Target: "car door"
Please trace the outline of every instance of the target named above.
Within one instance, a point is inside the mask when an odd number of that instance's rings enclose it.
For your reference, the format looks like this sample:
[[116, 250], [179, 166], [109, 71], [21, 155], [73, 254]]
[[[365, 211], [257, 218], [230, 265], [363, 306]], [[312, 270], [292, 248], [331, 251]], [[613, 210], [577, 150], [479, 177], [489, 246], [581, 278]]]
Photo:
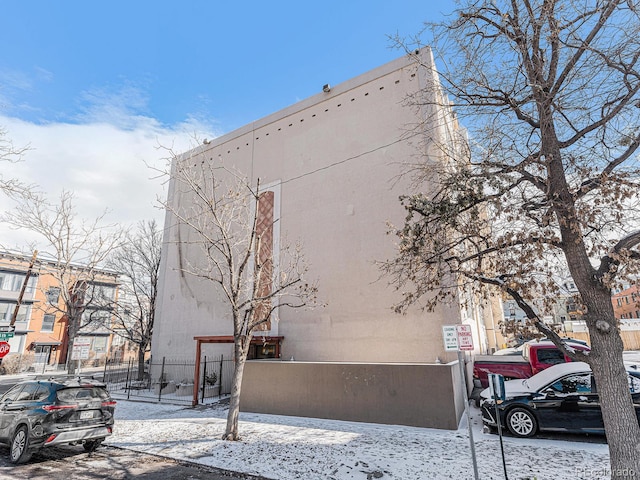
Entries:
[[541, 429], [576, 431], [599, 431], [604, 428], [597, 393], [592, 390], [593, 379], [591, 373], [581, 373], [564, 376], [541, 390], [532, 402], [536, 412]]
[[15, 389], [17, 394], [3, 397], [0, 407], [1, 420], [0, 421], [0, 435], [4, 438], [9, 438], [17, 421], [27, 415], [30, 407], [33, 402], [33, 398], [39, 386], [38, 383], [32, 382], [21, 384], [19, 389]]
[[0, 399], [0, 438], [6, 439], [11, 434], [8, 431], [8, 427], [11, 423], [15, 413], [10, 409], [8, 409], [18, 397], [24, 386], [24, 384], [19, 384], [14, 386], [3, 395]]

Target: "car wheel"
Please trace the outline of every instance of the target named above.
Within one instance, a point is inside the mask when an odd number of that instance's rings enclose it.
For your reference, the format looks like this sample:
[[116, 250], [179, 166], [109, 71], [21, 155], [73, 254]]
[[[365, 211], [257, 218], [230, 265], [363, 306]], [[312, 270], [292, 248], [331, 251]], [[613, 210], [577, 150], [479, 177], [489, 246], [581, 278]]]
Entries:
[[103, 442], [104, 438], [100, 438], [100, 439], [84, 441], [83, 446], [86, 452], [91, 452], [93, 451]]
[[31, 456], [31, 454], [28, 450], [29, 445], [28, 430], [26, 426], [22, 425], [14, 433], [10, 446], [10, 462], [16, 464], [27, 462]]
[[530, 411], [523, 408], [514, 408], [508, 412], [506, 419], [507, 429], [514, 435], [520, 437], [531, 437], [537, 432], [537, 421], [534, 415]]

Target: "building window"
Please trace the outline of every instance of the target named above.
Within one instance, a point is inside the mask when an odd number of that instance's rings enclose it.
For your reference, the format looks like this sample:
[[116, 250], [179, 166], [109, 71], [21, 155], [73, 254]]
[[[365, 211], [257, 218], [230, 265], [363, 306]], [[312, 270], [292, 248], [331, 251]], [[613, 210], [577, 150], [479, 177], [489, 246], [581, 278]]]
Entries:
[[54, 327], [55, 319], [55, 315], [53, 314], [45, 314], [43, 318], [42, 328], [41, 331], [44, 332], [52, 332]]
[[[5, 322], [10, 323], [16, 304], [14, 301], [13, 303], [7, 302], [0, 302], [0, 322]], [[16, 323], [21, 322], [28, 322], [30, 317], [31, 309], [31, 305], [24, 305], [24, 304], [19, 307], [17, 318], [16, 316]]]
[[52, 305], [57, 305], [58, 303], [61, 290], [59, 287], [50, 287], [46, 293], [47, 302]]
[[116, 290], [114, 286], [110, 285], [96, 284], [92, 284], [90, 293], [87, 297], [88, 303], [99, 304], [97, 305], [109, 304], [115, 300], [115, 294]]
[[[16, 292], [19, 292], [22, 288], [26, 275], [21, 273], [5, 272], [0, 271], [0, 290]], [[29, 280], [25, 293], [33, 293], [37, 279], [36, 277], [32, 276]]]
[[93, 351], [97, 353], [104, 353], [106, 352], [107, 342], [107, 337], [95, 337], [93, 340]]

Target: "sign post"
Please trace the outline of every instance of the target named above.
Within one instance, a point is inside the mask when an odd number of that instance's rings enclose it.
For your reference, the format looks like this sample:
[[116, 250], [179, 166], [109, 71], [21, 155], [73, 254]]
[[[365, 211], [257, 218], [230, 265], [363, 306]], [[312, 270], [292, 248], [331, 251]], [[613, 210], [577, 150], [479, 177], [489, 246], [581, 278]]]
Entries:
[[71, 360], [78, 360], [78, 372], [80, 372], [81, 360], [85, 360], [89, 359], [90, 355], [90, 348], [91, 344], [89, 340], [77, 336], [73, 343], [71, 355]]
[[504, 376], [499, 374], [492, 374], [488, 374], [490, 395], [494, 402], [495, 414], [500, 444], [503, 468], [505, 480], [508, 480], [506, 462], [504, 452], [503, 437], [498, 405], [505, 400], [506, 394], [504, 380]]
[[469, 408], [469, 402], [466, 381], [464, 355], [463, 351], [473, 350], [473, 339], [471, 325], [461, 325], [443, 326], [443, 338], [446, 351], [458, 350], [458, 360], [460, 371], [461, 381], [469, 434], [469, 437], [475, 480], [479, 479], [475, 447]]

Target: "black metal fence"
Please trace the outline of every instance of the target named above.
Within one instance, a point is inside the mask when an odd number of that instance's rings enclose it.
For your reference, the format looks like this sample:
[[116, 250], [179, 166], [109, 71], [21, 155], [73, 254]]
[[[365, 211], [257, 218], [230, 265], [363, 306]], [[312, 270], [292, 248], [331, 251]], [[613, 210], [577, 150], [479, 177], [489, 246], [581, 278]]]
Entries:
[[[109, 391], [115, 396], [124, 396], [128, 399], [184, 404], [192, 405], [194, 394], [195, 360], [163, 358], [159, 360], [153, 359], [145, 362], [143, 369], [140, 373], [137, 360], [120, 363], [108, 362], [104, 368], [104, 380], [108, 385]], [[199, 388], [197, 393], [198, 403], [203, 404], [218, 400], [221, 396], [228, 395], [231, 390], [231, 381], [233, 373], [233, 362], [232, 358], [226, 359], [221, 355], [217, 357], [203, 357], [200, 364]]]

